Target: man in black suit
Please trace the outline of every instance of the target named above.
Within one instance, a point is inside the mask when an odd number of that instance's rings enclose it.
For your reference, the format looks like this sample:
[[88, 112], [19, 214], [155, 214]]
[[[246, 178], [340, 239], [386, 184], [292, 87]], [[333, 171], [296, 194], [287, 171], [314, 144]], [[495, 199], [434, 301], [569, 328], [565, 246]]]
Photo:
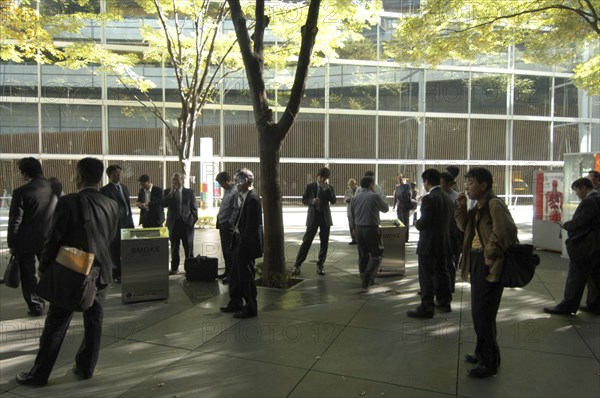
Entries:
[[180, 242], [183, 244], [185, 258], [193, 257], [194, 226], [198, 218], [198, 207], [194, 191], [183, 187], [183, 177], [178, 173], [174, 173], [172, 177], [172, 183], [171, 188], [165, 190], [162, 206], [168, 208], [167, 219], [166, 223], [169, 230], [169, 237], [171, 245], [171, 266], [170, 275], [174, 275], [178, 272], [180, 260], [179, 252]]
[[407, 316], [417, 318], [432, 318], [434, 314], [434, 296], [436, 296], [440, 312], [447, 313], [451, 311], [451, 287], [447, 264], [448, 258], [452, 253], [452, 249], [449, 231], [454, 211], [454, 207], [450, 198], [440, 187], [440, 172], [434, 169], [426, 169], [422, 175], [423, 184], [428, 194], [423, 197], [420, 211], [421, 215], [414, 225], [419, 231], [419, 239], [417, 247], [419, 281], [421, 292], [421, 305], [414, 310], [408, 311]]
[[164, 209], [162, 205], [163, 193], [163, 189], [160, 187], [152, 184], [149, 176], [144, 174], [138, 180], [141, 187], [138, 194], [136, 205], [140, 210], [140, 220], [139, 224], [146, 228], [161, 227], [165, 220]]
[[[551, 314], [564, 315], [574, 314], [578, 311], [587, 281], [589, 286], [600, 286], [600, 256], [595, 252], [587, 253], [585, 260], [574, 261], [570, 260], [563, 300], [554, 307], [545, 307], [544, 311]], [[600, 194], [595, 190], [592, 182], [587, 178], [581, 178], [574, 181], [571, 186], [581, 201], [575, 211], [571, 220], [563, 223], [561, 227], [567, 231], [569, 240], [577, 242], [587, 238], [591, 234], [600, 229]], [[592, 288], [588, 290], [587, 305], [582, 310], [600, 315], [600, 294], [597, 289]]]
[[336, 204], [335, 188], [327, 183], [330, 175], [330, 170], [325, 167], [320, 169], [317, 175], [317, 181], [306, 186], [302, 199], [302, 203], [308, 207], [307, 219], [306, 223], [307, 229], [303, 237], [302, 243], [296, 258], [292, 274], [299, 275], [301, 266], [305, 259], [318, 229], [319, 231], [320, 247], [317, 264], [317, 273], [324, 276], [324, 264], [327, 254], [330, 229], [333, 224], [331, 215], [330, 204]]
[[[100, 267], [100, 274], [96, 282], [98, 290], [93, 305], [83, 312], [84, 328], [84, 337], [75, 358], [73, 372], [83, 379], [92, 378], [99, 354], [102, 333], [103, 307], [108, 285], [111, 281], [112, 267], [110, 248], [111, 242], [117, 232], [118, 216], [118, 206], [116, 202], [107, 198], [98, 192], [97, 187], [101, 180], [104, 166], [100, 160], [93, 158], [84, 158], [77, 163], [77, 184], [80, 192], [63, 196], [59, 199], [52, 222], [52, 236], [45, 244], [38, 273], [42, 274], [52, 266], [61, 246], [71, 246], [89, 252], [93, 240], [94, 258], [94, 266]], [[18, 373], [16, 380], [19, 384], [40, 386], [46, 384], [60, 351], [61, 346], [74, 313], [51, 302], [40, 341], [40, 346], [33, 366], [29, 372]], [[89, 206], [90, 221], [87, 230], [82, 216], [82, 204]]]
[[257, 293], [255, 281], [255, 259], [263, 256], [262, 208], [260, 198], [253, 188], [254, 176], [249, 169], [243, 168], [235, 176], [236, 187], [241, 196], [243, 201], [238, 219], [234, 228], [233, 247], [235, 252], [234, 259], [234, 264], [231, 270], [229, 292], [230, 300], [227, 306], [219, 308], [224, 313], [234, 313], [234, 318], [249, 318], [257, 316]]
[[134, 224], [132, 216], [130, 201], [130, 195], [128, 189], [125, 185], [120, 183], [122, 168], [118, 165], [109, 165], [106, 171], [110, 181], [100, 189], [100, 193], [112, 199], [117, 202], [119, 210], [118, 215], [118, 227], [119, 231], [116, 235], [111, 244], [111, 256], [113, 264], [113, 278], [116, 283], [120, 283], [121, 279], [121, 238], [120, 229], [127, 228], [134, 228]]
[[20, 159], [18, 164], [22, 177], [27, 183], [14, 190], [10, 206], [7, 236], [7, 242], [10, 253], [14, 254], [20, 270], [22, 293], [29, 309], [28, 314], [32, 316], [43, 316], [44, 301], [35, 294], [37, 283], [35, 272], [35, 256], [39, 260], [44, 243], [50, 235], [51, 220], [58, 199], [53, 193], [51, 184], [43, 178], [42, 167], [39, 161], [32, 157]]

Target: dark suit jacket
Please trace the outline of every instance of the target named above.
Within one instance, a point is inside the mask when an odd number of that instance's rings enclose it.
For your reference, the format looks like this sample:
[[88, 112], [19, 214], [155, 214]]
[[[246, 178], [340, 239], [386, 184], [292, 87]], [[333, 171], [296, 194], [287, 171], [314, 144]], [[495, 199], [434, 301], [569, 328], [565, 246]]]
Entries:
[[[181, 217], [183, 221], [189, 228], [193, 228], [198, 218], [198, 207], [194, 191], [187, 188], [182, 188], [182, 200]], [[164, 191], [164, 196], [162, 202], [162, 206], [168, 208], [167, 218], [166, 223], [170, 230], [172, 229], [177, 218], [176, 211], [176, 197], [171, 193], [171, 189], [169, 188]]]
[[124, 203], [121, 195], [113, 183], [109, 182], [108, 184], [104, 186], [100, 189], [100, 193], [116, 201], [118, 205], [119, 210], [118, 215], [119, 225], [119, 229], [124, 228], [134, 228], [134, 224], [131, 210], [130, 199], [129, 201], [130, 194], [127, 187], [123, 184], [120, 184], [126, 199], [128, 200]]
[[320, 201], [319, 208], [320, 206], [320, 212], [322, 212], [325, 225], [333, 225], [331, 216], [330, 203], [332, 204], [336, 203], [336, 199], [334, 187], [328, 184], [328, 189], [318, 189], [318, 184], [315, 182], [306, 186], [302, 199], [302, 203], [308, 207], [306, 226], [311, 226], [315, 221], [315, 214], [317, 211], [316, 207], [312, 203], [314, 198], [319, 197]]
[[596, 191], [592, 191], [589, 195], [582, 199], [575, 211], [571, 220], [564, 223], [563, 227], [568, 233], [568, 237], [574, 241], [578, 241], [587, 235], [592, 229], [600, 227], [600, 194]]
[[424, 255], [449, 255], [453, 252], [449, 232], [452, 218], [454, 214], [454, 207], [450, 198], [439, 186], [423, 197], [420, 210], [421, 214], [415, 225], [419, 232], [419, 241], [417, 247], [417, 254]]
[[100, 284], [109, 284], [112, 279], [112, 266], [110, 244], [118, 232], [117, 218], [119, 210], [117, 203], [99, 192], [94, 188], [87, 188], [77, 193], [66, 195], [59, 199], [52, 222], [52, 236], [45, 244], [39, 268], [44, 273], [54, 260], [61, 246], [71, 246], [90, 252], [90, 247], [82, 215], [80, 196], [83, 196], [89, 205], [90, 213], [90, 230], [94, 243], [95, 265], [101, 268]]
[[[140, 224], [145, 228], [162, 226], [165, 220], [164, 209], [162, 205], [163, 195], [163, 188], [153, 185], [150, 192], [150, 201], [147, 209], [140, 209]], [[138, 202], [144, 203], [146, 199], [145, 196], [145, 191], [142, 187], [138, 194]]]
[[43, 178], [35, 178], [22, 186], [14, 190], [10, 206], [7, 236], [7, 241], [8, 247], [13, 249], [18, 253], [23, 253], [41, 251], [45, 242], [48, 238], [50, 234], [51, 222], [57, 201], [56, 197], [52, 191], [51, 184]]
[[238, 225], [238, 229], [240, 234], [240, 243], [238, 247], [238, 252], [240, 256], [248, 256], [252, 259], [262, 257], [263, 254], [262, 207], [260, 199], [254, 189], [249, 191], [241, 209], [240, 217]]

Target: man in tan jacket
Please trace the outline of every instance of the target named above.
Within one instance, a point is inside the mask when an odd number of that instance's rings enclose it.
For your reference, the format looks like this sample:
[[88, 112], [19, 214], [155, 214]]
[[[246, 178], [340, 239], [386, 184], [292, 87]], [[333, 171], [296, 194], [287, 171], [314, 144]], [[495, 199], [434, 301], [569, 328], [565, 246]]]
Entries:
[[[463, 279], [467, 280], [470, 273], [472, 318], [477, 338], [475, 353], [466, 355], [465, 360], [478, 365], [468, 372], [472, 377], [483, 378], [495, 375], [500, 364], [500, 354], [496, 336], [496, 317], [504, 288], [499, 282], [502, 270], [504, 254], [509, 247], [518, 241], [516, 225], [505, 203], [496, 197], [492, 189], [493, 178], [488, 169], [477, 167], [469, 170], [466, 176], [466, 193], [460, 193], [456, 201], [455, 218], [458, 228], [465, 232], [460, 268]], [[467, 211], [467, 198], [477, 201], [477, 205]]]

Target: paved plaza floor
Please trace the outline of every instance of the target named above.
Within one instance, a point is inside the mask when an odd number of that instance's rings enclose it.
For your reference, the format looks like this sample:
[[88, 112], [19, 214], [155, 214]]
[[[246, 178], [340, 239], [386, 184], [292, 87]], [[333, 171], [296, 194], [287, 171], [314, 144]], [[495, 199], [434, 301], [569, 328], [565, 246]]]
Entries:
[[[475, 340], [470, 312], [470, 289], [467, 283], [457, 283], [451, 312], [426, 320], [409, 319], [405, 313], [419, 304], [415, 243], [418, 235], [411, 227], [411, 239], [407, 246], [406, 275], [377, 278], [377, 284], [366, 292], [361, 289], [358, 275], [356, 246], [350, 246], [344, 209], [336, 209], [325, 276], [317, 276], [314, 260], [318, 247], [317, 238], [302, 269], [303, 281], [287, 291], [258, 287], [259, 314], [257, 318], [238, 320], [218, 309], [228, 301], [227, 286], [217, 282], [188, 282], [182, 274], [169, 277], [169, 299], [122, 305], [120, 285], [111, 284], [106, 305], [102, 347], [96, 373], [92, 379], [81, 381], [70, 371], [82, 336], [82, 316], [75, 314], [58, 360], [47, 386], [40, 388], [17, 385], [13, 376], [30, 368], [36, 353], [44, 318], [29, 318], [20, 291], [0, 285], [0, 394], [2, 398], [33, 397], [413, 397], [600, 397], [600, 317], [581, 312], [569, 317], [544, 314], [541, 308], [554, 304], [561, 299], [569, 261], [556, 253], [540, 251], [541, 263], [532, 282], [525, 289], [505, 289], [498, 317], [498, 329], [502, 363], [497, 376], [482, 380], [470, 378], [466, 371], [472, 366], [463, 360], [464, 354], [474, 352]], [[290, 269], [303, 234], [304, 209], [288, 209], [286, 213], [287, 262]], [[196, 232], [196, 254], [214, 255], [217, 231], [207, 229]], [[531, 211], [516, 209], [514, 213], [522, 243], [531, 241]]]

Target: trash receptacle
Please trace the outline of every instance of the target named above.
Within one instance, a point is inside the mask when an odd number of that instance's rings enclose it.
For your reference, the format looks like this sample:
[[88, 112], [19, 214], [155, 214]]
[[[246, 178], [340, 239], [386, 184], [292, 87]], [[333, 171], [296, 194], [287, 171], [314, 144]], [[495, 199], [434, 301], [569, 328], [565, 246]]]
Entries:
[[122, 269], [121, 274], [122, 296], [122, 303], [128, 303], [164, 299], [168, 298], [169, 290], [169, 249], [168, 230], [166, 227], [154, 228], [121, 229], [121, 259]]
[[398, 220], [382, 220], [380, 226], [382, 234], [382, 238], [384, 249], [383, 257], [377, 276], [405, 275], [405, 245], [406, 227]]

